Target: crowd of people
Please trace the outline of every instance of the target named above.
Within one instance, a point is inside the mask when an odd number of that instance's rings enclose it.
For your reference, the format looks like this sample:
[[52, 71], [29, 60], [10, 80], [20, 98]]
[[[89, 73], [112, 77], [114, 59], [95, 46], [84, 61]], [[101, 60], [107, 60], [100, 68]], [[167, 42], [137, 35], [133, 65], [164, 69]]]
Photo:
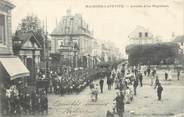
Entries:
[[2, 115], [6, 116], [11, 116], [11, 115], [19, 117], [22, 115], [33, 114], [47, 114], [48, 112], [48, 101], [47, 96], [45, 90], [41, 90], [37, 91], [36, 90], [32, 91], [26, 91], [26, 88], [29, 89], [28, 87], [24, 87], [22, 88], [18, 85], [13, 84], [5, 88], [5, 87], [1, 89], [1, 109]]
[[[49, 90], [50, 93], [53, 93], [57, 95], [62, 95], [66, 94], [79, 93], [94, 80], [97, 79], [98, 79], [97, 74], [93, 73], [93, 76], [88, 73], [92, 71], [81, 69], [76, 69], [68, 70], [67, 68], [63, 68], [63, 69], [59, 71], [55, 70], [50, 71], [49, 76], [49, 86], [45, 88], [47, 89], [45, 90]], [[43, 75], [42, 76], [41, 74], [39, 79], [42, 79], [42, 81], [44, 80]], [[94, 71], [98, 71], [99, 70], [93, 69]]]
[[117, 95], [114, 100], [115, 101], [114, 106], [112, 111], [108, 110], [106, 116], [107, 117], [114, 117], [115, 113], [116, 114], [120, 117], [123, 117], [123, 113], [125, 108], [125, 104], [130, 104], [133, 99], [133, 97], [137, 95], [137, 88], [138, 86], [143, 87], [143, 77], [149, 78], [151, 82], [151, 86], [154, 86], [154, 90], [155, 88], [157, 91], [158, 100], [162, 100], [161, 99], [163, 88], [160, 81], [158, 76], [157, 73], [156, 67], [152, 68], [149, 66], [148, 66], [144, 69], [143, 69], [138, 65], [139, 66], [130, 67], [127, 65], [123, 64], [121, 68], [120, 66], [120, 69], [114, 70], [110, 73], [112, 74], [111, 77], [115, 80], [111, 80], [114, 81], [114, 85], [115, 89], [118, 89]]
[[59, 95], [68, 94], [73, 94], [71, 93], [76, 92], [78, 93], [88, 85], [90, 81], [87, 77], [87, 74], [86, 73], [82, 73], [82, 70], [76, 70], [78, 71], [73, 71], [71, 72], [65, 71], [62, 73], [53, 72], [51, 75], [52, 79], [52, 84], [51, 86], [55, 94], [61, 94]]
[[[125, 104], [129, 104], [133, 101], [134, 97], [138, 94], [137, 89], [138, 86], [143, 87], [143, 79], [148, 78], [150, 79], [150, 85], [154, 87], [157, 91], [158, 100], [162, 99], [163, 88], [158, 76], [156, 67], [147, 66], [142, 69], [139, 65], [132, 67], [127, 64], [120, 64], [118, 69], [117, 67], [113, 68], [107, 68], [105, 73], [102, 73], [105, 75], [97, 75], [94, 77], [89, 77], [89, 73], [83, 69], [79, 69], [73, 70], [63, 69], [59, 72], [54, 70], [50, 71], [49, 75], [49, 84], [47, 88], [35, 89], [32, 91], [25, 91], [26, 88], [29, 89], [28, 87], [21, 87], [20, 85], [14, 84], [5, 87], [1, 89], [1, 93], [2, 111], [1, 111], [3, 115], [13, 115], [17, 116], [29, 114], [41, 114], [48, 113], [48, 101], [47, 97], [48, 89], [52, 93], [63, 95], [66, 94], [78, 93], [84, 89], [85, 87], [89, 86], [91, 90], [91, 99], [96, 102], [98, 99], [98, 94], [104, 92], [104, 85], [106, 80], [107, 90], [111, 90], [113, 87], [117, 91], [117, 95], [114, 100], [114, 106], [112, 112], [109, 109], [107, 112], [107, 117], [113, 117], [114, 114], [116, 114], [120, 117], [122, 117], [125, 109]], [[165, 72], [165, 80], [171, 79], [170, 70]], [[40, 73], [37, 80], [42, 80], [46, 79], [45, 75]], [[95, 84], [93, 80], [99, 79], [99, 83]], [[177, 71], [177, 75], [178, 81], [180, 76], [180, 72]]]

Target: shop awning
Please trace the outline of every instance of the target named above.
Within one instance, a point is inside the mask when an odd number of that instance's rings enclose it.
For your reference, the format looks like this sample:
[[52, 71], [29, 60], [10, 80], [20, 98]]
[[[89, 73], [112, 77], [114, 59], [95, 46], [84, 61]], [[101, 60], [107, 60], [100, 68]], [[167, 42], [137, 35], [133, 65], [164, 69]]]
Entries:
[[21, 60], [17, 57], [12, 57], [8, 58], [8, 57], [6, 58], [0, 58], [0, 62], [5, 69], [9, 75], [11, 80], [13, 80], [17, 78], [28, 76], [30, 75], [30, 73]]

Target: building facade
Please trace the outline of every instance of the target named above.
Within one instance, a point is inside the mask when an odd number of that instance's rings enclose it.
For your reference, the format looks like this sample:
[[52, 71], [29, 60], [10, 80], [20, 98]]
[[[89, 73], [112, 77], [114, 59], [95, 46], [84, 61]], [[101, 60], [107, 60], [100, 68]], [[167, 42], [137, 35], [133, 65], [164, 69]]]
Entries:
[[13, 83], [22, 78], [28, 77], [29, 76], [29, 72], [28, 70], [23, 63], [18, 57], [14, 56], [13, 57], [12, 44], [12, 39], [11, 22], [11, 10], [15, 7], [13, 4], [6, 0], [1, 0], [0, 3], [0, 88], [7, 88]]
[[135, 30], [131, 33], [130, 33], [129, 37], [128, 35], [129, 41], [130, 43], [128, 44], [140, 44], [138, 45], [145, 44], [152, 44], [160, 42], [160, 40], [153, 37], [155, 36], [147, 29], [141, 26], [137, 26]]
[[93, 36], [93, 32], [91, 31], [90, 30], [89, 26], [84, 20], [80, 14], [76, 14], [72, 15], [70, 10], [68, 10], [66, 16], [63, 16], [62, 19], [56, 27], [51, 34], [52, 42], [51, 40], [52, 45], [51, 52], [60, 54], [62, 59], [65, 61], [60, 64], [65, 64], [74, 67], [79, 67], [79, 65], [81, 65], [80, 67], [90, 67], [88, 63], [90, 62], [92, 58], [92, 54], [93, 40], [94, 40]]
[[114, 61], [120, 59], [120, 52], [118, 48], [117, 48], [113, 42], [109, 41], [102, 41], [101, 46], [101, 59], [105, 62], [110, 61]]
[[[4, 78], [7, 78], [9, 80], [13, 80], [19, 77], [26, 76], [30, 75], [29, 74], [29, 72], [27, 69], [17, 57], [13, 56], [12, 45], [12, 39], [11, 22], [11, 10], [15, 7], [13, 4], [6, 0], [1, 0], [0, 3], [0, 80], [7, 80]], [[20, 69], [18, 71], [15, 65], [19, 65]], [[2, 86], [2, 81], [1, 84]]]
[[33, 81], [34, 83], [36, 75], [36, 74], [40, 69], [41, 58], [42, 56], [41, 57], [42, 48], [42, 47], [39, 40], [42, 40], [39, 38], [41, 38], [38, 34], [31, 31], [29, 32], [17, 31], [14, 38], [13, 39], [13, 48], [14, 54], [20, 58], [27, 67], [29, 69], [30, 73], [30, 82]]
[[11, 11], [15, 6], [9, 2], [4, 0], [1, 0], [0, 3], [0, 54], [3, 55], [11, 55], [12, 53], [12, 49], [11, 34], [12, 34], [11, 29]]
[[183, 55], [184, 55], [184, 35], [179, 36], [175, 37], [174, 42], [177, 43], [179, 48], [178, 49], [178, 54]]

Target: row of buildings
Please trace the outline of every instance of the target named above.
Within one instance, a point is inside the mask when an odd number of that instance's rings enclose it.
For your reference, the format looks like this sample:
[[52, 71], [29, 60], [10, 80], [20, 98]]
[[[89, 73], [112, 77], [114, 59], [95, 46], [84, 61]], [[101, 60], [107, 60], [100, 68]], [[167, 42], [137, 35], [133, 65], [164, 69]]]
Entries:
[[129, 37], [129, 45], [149, 45], [158, 44], [162, 43], [162, 44], [166, 43], [170, 43], [178, 45], [177, 46], [177, 53], [176, 51], [177, 56], [175, 58], [175, 63], [179, 63], [178, 64], [184, 61], [184, 35], [177, 36], [176, 37], [174, 33], [172, 33], [170, 38], [169, 42], [162, 42], [159, 38], [159, 37], [154, 35], [150, 30], [142, 26], [138, 26], [129, 34], [128, 39]]
[[[80, 14], [76, 14], [72, 15], [70, 10], [67, 10], [66, 16], [63, 16], [61, 21], [57, 25], [50, 35], [47, 31], [30, 29], [31, 30], [17, 30], [13, 37], [11, 30], [11, 11], [15, 6], [7, 0], [1, 0], [0, 3], [0, 80], [6, 79], [13, 80], [22, 77], [28, 77], [31, 79], [36, 79], [38, 73], [41, 71], [45, 72], [46, 75], [50, 69], [60, 68], [64, 66], [68, 68], [92, 68], [96, 65], [101, 62], [113, 61], [120, 58], [116, 55], [120, 53], [118, 48], [116, 48], [113, 44], [108, 41], [100, 41], [94, 37], [93, 31], [90, 29], [89, 24], [86, 23]], [[30, 82], [36, 80], [30, 80], [29, 84]]]
[[[158, 36], [156, 36], [148, 29], [142, 26], [139, 26], [139, 25], [129, 34], [128, 39], [129, 37], [129, 44], [139, 45], [148, 44], [153, 44], [160, 43], [163, 41], [161, 40], [160, 40]], [[184, 54], [184, 35], [177, 36], [176, 37], [174, 33], [171, 34], [170, 42], [174, 42], [178, 44], [179, 48], [178, 54]]]
[[89, 24], [87, 24], [81, 15], [82, 14], [71, 14], [71, 10], [67, 10], [67, 14], [66, 15], [62, 17], [62, 19], [57, 25], [50, 35], [51, 37], [51, 55], [58, 55], [61, 61], [60, 65], [65, 65], [69, 64], [71, 66], [76, 68], [79, 67], [88, 67], [93, 68], [95, 64], [102, 62], [113, 61], [111, 60], [120, 59], [116, 57], [118, 56], [114, 56], [114, 53], [118, 54], [119, 50], [111, 43], [107, 41], [100, 41], [94, 37], [94, 34], [92, 29], [91, 31]]

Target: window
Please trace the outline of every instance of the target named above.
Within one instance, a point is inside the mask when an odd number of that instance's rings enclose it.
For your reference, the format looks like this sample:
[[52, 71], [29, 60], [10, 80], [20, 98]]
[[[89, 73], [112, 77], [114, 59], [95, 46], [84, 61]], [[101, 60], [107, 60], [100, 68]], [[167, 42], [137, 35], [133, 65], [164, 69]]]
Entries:
[[148, 37], [148, 33], [146, 31], [145, 33], [145, 37]]
[[0, 15], [0, 44], [5, 42], [5, 16], [1, 14]]
[[62, 41], [60, 42], [60, 46], [63, 46], [64, 45]]
[[63, 40], [58, 40], [58, 44], [59, 48], [62, 48], [64, 44]]
[[142, 33], [140, 31], [139, 33], [139, 37], [141, 38], [142, 37]]

